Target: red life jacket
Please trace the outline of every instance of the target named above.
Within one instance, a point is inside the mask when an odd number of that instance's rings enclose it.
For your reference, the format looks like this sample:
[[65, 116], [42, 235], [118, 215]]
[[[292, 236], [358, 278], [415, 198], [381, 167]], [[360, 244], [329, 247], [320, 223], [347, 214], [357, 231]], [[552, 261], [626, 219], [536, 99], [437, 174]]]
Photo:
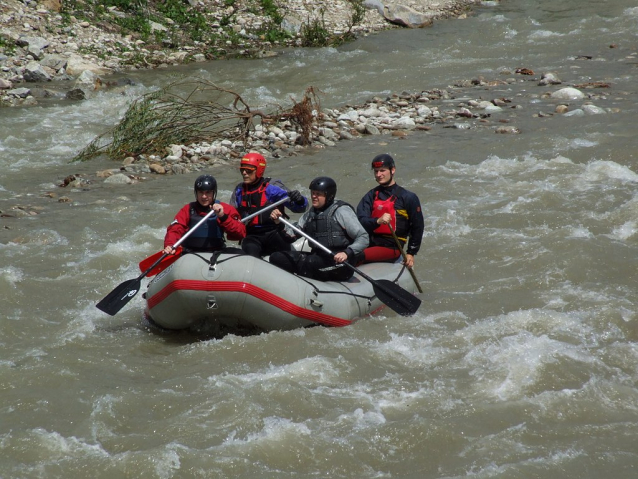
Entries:
[[[270, 203], [267, 198], [266, 191], [270, 178], [263, 178], [255, 185], [241, 186], [241, 201], [237, 208], [241, 216], [245, 217], [261, 209], [265, 206]], [[276, 228], [276, 224], [270, 218], [270, 210], [256, 216], [246, 225], [247, 233], [254, 233], [258, 231], [268, 231]]]
[[[387, 213], [391, 215], [391, 220], [390, 224], [396, 232], [396, 212], [394, 204], [396, 201], [397, 197], [393, 195], [385, 200], [379, 200], [379, 193], [377, 190], [373, 203], [371, 216], [374, 218], [379, 218], [383, 216], [383, 214]], [[392, 235], [391, 231], [388, 225], [382, 224], [374, 230], [374, 234], [379, 234]]]

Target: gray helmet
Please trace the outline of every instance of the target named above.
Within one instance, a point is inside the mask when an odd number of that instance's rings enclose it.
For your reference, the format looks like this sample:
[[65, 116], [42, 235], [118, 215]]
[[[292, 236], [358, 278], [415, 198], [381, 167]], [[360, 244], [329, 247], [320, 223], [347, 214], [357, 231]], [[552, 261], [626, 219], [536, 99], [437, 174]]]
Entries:
[[217, 183], [214, 177], [210, 175], [200, 175], [196, 180], [194, 185], [194, 189], [195, 193], [198, 191], [212, 191], [217, 192]]
[[332, 178], [323, 176], [325, 177], [317, 177], [310, 183], [309, 188], [312, 191], [318, 191], [326, 193], [326, 204], [329, 204], [333, 202], [336, 195], [337, 189], [336, 182]]

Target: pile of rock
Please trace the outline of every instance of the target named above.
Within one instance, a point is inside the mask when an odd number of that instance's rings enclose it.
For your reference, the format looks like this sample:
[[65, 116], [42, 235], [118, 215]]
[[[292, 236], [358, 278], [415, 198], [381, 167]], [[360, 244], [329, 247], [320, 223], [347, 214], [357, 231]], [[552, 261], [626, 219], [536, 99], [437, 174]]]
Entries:
[[[310, 148], [322, 148], [334, 146], [341, 140], [351, 140], [364, 135], [388, 135], [403, 137], [416, 130], [428, 131], [436, 124], [454, 128], [491, 127], [490, 116], [507, 108], [516, 108], [509, 99], [497, 99], [493, 101], [478, 101], [462, 95], [463, 89], [448, 89], [423, 91], [418, 93], [405, 92], [385, 98], [374, 97], [362, 105], [340, 109], [325, 109], [320, 112], [312, 131]], [[97, 174], [108, 182], [132, 183], [147, 174], [181, 174], [206, 169], [217, 163], [225, 164], [238, 160], [246, 151], [259, 151], [267, 157], [281, 157], [294, 155], [309, 146], [301, 144], [301, 136], [293, 123], [287, 121], [276, 125], [264, 126], [258, 124], [246, 142], [225, 140], [187, 145], [171, 145], [164, 156], [148, 155], [126, 158], [120, 167], [102, 171]], [[477, 86], [485, 87], [488, 83], [478, 80]]]

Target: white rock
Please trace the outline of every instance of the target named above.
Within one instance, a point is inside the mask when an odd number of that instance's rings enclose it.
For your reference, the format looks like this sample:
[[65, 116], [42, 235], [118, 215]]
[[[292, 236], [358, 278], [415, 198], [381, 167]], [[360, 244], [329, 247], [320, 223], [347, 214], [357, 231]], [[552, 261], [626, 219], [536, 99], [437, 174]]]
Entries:
[[607, 114], [606, 110], [600, 107], [598, 107], [594, 105], [583, 105], [582, 109], [586, 114], [590, 115], [603, 114]]
[[115, 184], [130, 184], [134, 182], [126, 175], [119, 173], [109, 177], [104, 180], [104, 183]]
[[567, 87], [556, 91], [551, 94], [551, 97], [555, 99], [570, 100], [574, 100], [583, 99], [585, 96], [581, 91], [575, 88], [571, 87]]
[[414, 120], [412, 118], [406, 117], [401, 117], [393, 123], [393, 126], [401, 128], [411, 130], [416, 128], [416, 124]]
[[580, 117], [585, 115], [585, 112], [581, 109], [576, 109], [572, 111], [569, 111], [563, 114], [564, 117], [571, 117], [573, 116]]

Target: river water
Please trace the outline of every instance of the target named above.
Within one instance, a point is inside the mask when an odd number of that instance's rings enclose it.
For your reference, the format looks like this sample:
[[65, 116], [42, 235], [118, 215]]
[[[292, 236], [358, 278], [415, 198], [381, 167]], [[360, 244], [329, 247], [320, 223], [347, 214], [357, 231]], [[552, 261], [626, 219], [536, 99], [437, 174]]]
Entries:
[[[376, 34], [339, 49], [293, 50], [275, 58], [256, 61], [220, 61], [172, 70], [135, 73], [136, 86], [80, 103], [52, 102], [39, 107], [0, 110], [0, 309], [0, 478], [340, 477], [345, 478], [633, 478], [638, 476], [638, 309], [637, 297], [638, 209], [635, 119], [638, 115], [638, 8], [632, 0], [512, 0], [486, 4], [465, 20], [440, 21], [430, 29]], [[160, 249], [165, 228], [180, 206], [191, 199], [194, 174], [152, 177], [134, 186], [108, 185], [98, 181], [82, 189], [58, 188], [65, 176], [113, 167], [108, 160], [68, 164], [74, 153], [118, 120], [130, 100], [187, 72], [243, 92], [249, 103], [285, 102], [312, 85], [324, 91], [323, 106], [355, 105], [375, 95], [443, 88], [465, 78], [518, 79], [515, 83], [465, 89], [466, 99], [509, 98], [511, 105], [477, 128], [446, 128], [442, 123], [404, 138], [368, 137], [290, 158], [272, 159], [268, 173], [305, 192], [311, 178], [326, 173], [338, 178], [340, 197], [354, 203], [374, 184], [368, 161], [379, 152], [391, 152], [398, 162], [397, 181], [418, 194], [425, 208], [426, 232], [415, 270], [423, 288], [423, 305], [415, 317], [398, 317], [391, 312], [339, 329], [319, 328], [249, 336], [199, 337], [189, 334], [157, 335], [144, 328], [141, 293], [113, 318], [93, 306], [120, 282], [139, 276], [138, 262]], [[583, 89], [591, 98], [568, 102], [572, 111], [589, 102], [606, 110], [606, 115], [552, 116], [557, 103], [543, 93], [586, 82], [606, 82], [611, 88]], [[539, 87], [531, 78], [513, 74], [517, 67], [558, 74], [564, 85]], [[213, 166], [223, 200], [240, 178], [234, 166]], [[520, 135], [493, 133], [500, 120], [521, 130]], [[16, 217], [15, 206], [32, 215]]]

